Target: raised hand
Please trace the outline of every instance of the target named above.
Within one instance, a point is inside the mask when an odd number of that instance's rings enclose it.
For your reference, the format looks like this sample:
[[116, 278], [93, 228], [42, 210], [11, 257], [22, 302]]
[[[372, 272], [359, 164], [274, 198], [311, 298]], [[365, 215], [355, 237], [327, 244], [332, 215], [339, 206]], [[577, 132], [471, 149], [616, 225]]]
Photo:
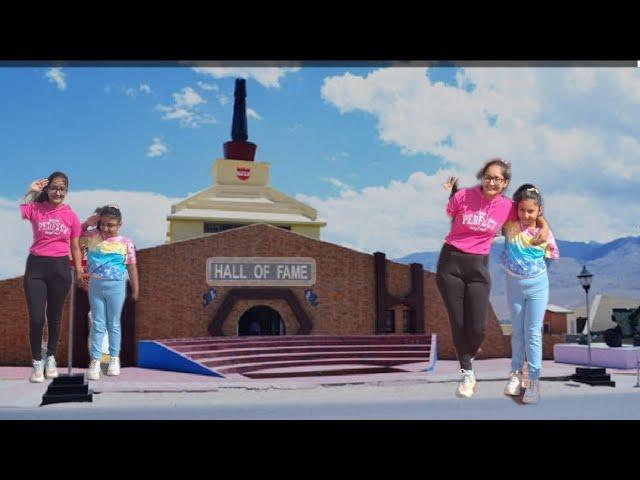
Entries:
[[458, 180], [458, 178], [453, 176], [450, 176], [445, 183], [442, 184], [443, 188], [449, 191], [453, 189]]
[[86, 219], [83, 224], [87, 227], [92, 227], [96, 226], [100, 218], [100, 216], [96, 214], [94, 214]]
[[48, 178], [44, 178], [42, 179], [36, 180], [31, 183], [29, 187], [29, 190], [27, 194], [34, 193], [40, 193], [49, 182]]

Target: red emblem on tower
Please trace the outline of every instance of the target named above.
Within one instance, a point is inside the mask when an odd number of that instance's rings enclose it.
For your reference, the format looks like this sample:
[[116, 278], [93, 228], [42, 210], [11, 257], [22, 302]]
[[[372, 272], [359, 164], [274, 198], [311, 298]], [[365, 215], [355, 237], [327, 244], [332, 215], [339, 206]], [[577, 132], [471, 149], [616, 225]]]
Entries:
[[237, 167], [236, 170], [237, 174], [237, 178], [241, 180], [241, 181], [245, 181], [249, 179], [251, 172], [250, 168], [242, 167]]

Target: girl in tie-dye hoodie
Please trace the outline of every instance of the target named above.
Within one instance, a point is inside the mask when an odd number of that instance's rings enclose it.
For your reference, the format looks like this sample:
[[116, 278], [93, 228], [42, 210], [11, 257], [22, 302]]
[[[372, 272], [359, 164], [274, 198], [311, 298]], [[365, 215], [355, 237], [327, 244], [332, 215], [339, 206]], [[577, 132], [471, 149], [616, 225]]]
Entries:
[[[137, 300], [139, 294], [135, 247], [127, 237], [120, 235], [119, 230], [122, 224], [122, 217], [119, 207], [112, 205], [99, 208], [99, 213], [88, 218], [82, 225], [87, 241], [87, 269], [89, 276], [89, 297], [92, 320], [90, 332], [90, 351], [91, 361], [88, 373], [89, 380], [98, 380], [100, 376], [100, 360], [102, 356], [102, 342], [106, 330], [108, 334], [110, 360], [107, 375], [119, 375], [120, 369], [119, 358], [121, 339], [120, 317], [126, 294], [126, 281], [128, 276], [131, 286], [133, 300]], [[91, 231], [86, 231], [92, 226], [98, 227]]]
[[542, 214], [542, 197], [538, 189], [532, 184], [525, 184], [518, 188], [513, 197], [517, 210], [518, 220], [505, 222], [503, 229], [505, 237], [505, 248], [503, 254], [503, 262], [506, 272], [506, 283], [507, 297], [512, 323], [511, 345], [512, 349], [512, 361], [510, 377], [504, 391], [505, 395], [520, 396], [522, 384], [522, 368], [526, 357], [529, 379], [529, 386], [525, 391], [523, 403], [537, 403], [539, 399], [539, 384], [538, 380], [542, 361], [542, 327], [549, 296], [549, 284], [547, 270], [549, 261], [559, 259], [559, 251], [553, 234], [550, 230], [546, 242], [534, 246], [531, 241], [538, 233], [537, 220]]

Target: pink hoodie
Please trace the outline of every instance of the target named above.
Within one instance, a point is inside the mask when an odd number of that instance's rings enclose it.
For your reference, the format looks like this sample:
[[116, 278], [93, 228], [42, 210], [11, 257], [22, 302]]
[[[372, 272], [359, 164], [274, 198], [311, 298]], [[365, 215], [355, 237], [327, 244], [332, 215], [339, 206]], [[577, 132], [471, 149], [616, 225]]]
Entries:
[[78, 217], [68, 205], [63, 204], [56, 208], [46, 202], [32, 202], [20, 205], [21, 216], [31, 222], [33, 231], [33, 243], [29, 250], [31, 254], [38, 256], [61, 257], [70, 255], [70, 239], [80, 237], [81, 231], [81, 224]]
[[447, 215], [453, 218], [451, 230], [445, 238], [445, 242], [467, 253], [485, 255], [489, 253], [492, 242], [496, 234], [502, 227], [506, 220], [517, 221], [517, 211], [513, 201], [499, 194], [491, 200], [485, 199], [480, 186], [462, 189], [450, 198], [446, 208]]

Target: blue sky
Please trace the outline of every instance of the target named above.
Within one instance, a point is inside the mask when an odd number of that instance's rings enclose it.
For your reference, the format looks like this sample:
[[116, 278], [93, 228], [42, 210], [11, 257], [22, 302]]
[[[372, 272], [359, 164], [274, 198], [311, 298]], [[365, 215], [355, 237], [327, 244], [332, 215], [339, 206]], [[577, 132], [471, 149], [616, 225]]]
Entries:
[[[222, 156], [222, 144], [229, 140], [233, 105], [234, 76], [214, 80], [185, 68], [63, 68], [66, 86], [63, 91], [44, 77], [49, 68], [24, 67], [0, 69], [0, 90], [9, 115], [3, 115], [0, 121], [4, 139], [0, 147], [1, 165], [21, 174], [23, 182], [55, 169], [63, 169], [72, 179], [74, 189], [111, 188], [152, 191], [177, 198], [209, 185], [208, 173], [212, 160]], [[375, 119], [364, 113], [341, 115], [318, 95], [324, 79], [348, 71], [365, 76], [371, 68], [311, 68], [282, 78], [278, 87], [266, 87], [252, 78], [248, 78], [248, 107], [256, 111], [262, 119], [249, 118], [249, 139], [258, 145], [257, 161], [271, 162], [271, 180], [274, 187], [290, 193], [329, 194], [336, 189], [326, 181], [318, 181], [319, 176], [344, 178], [355, 188], [384, 183], [390, 178], [403, 178], [417, 169], [433, 170], [437, 164], [431, 155], [403, 156], [396, 147], [383, 144], [376, 136]], [[190, 86], [206, 103], [198, 109], [199, 114], [213, 117], [217, 123], [198, 123], [198, 127], [180, 126], [179, 122], [163, 120], [157, 105], [171, 105], [172, 94]], [[147, 151], [154, 138], [159, 138], [169, 151], [160, 157], [147, 158]], [[11, 198], [19, 195], [25, 187], [19, 182], [11, 182], [10, 189], [4, 193]], [[217, 87], [217, 91], [200, 89], [198, 82]], [[151, 93], [140, 91], [140, 84], [149, 86]], [[222, 105], [221, 96], [225, 96], [229, 103]], [[116, 176], [106, 173], [115, 170]], [[175, 171], [179, 164], [180, 174]]]
[[0, 218], [10, 231], [0, 257], [0, 279], [21, 274], [30, 238], [30, 227], [18, 219], [16, 205], [30, 181], [60, 169], [68, 174], [72, 183], [68, 203], [83, 217], [100, 203], [115, 202], [123, 205], [126, 231], [141, 248], [162, 243], [170, 204], [210, 185], [212, 161], [222, 157], [222, 144], [230, 139], [234, 78], [247, 77], [250, 140], [258, 145], [256, 160], [271, 163], [271, 186], [314, 207], [327, 223], [322, 239], [364, 251], [385, 251], [390, 258], [439, 248], [449, 223], [443, 213], [446, 194], [439, 186], [449, 173], [459, 175], [463, 185], [475, 184], [474, 175], [485, 159], [500, 156], [513, 162], [513, 188], [527, 180], [537, 184], [545, 193], [546, 214], [558, 238], [577, 241], [606, 241], [622, 236], [637, 235], [640, 201], [640, 75], [635, 68], [546, 68], [304, 67], [300, 68], [86, 67], [44, 65], [0, 68], [0, 168], [9, 175], [0, 194]]

